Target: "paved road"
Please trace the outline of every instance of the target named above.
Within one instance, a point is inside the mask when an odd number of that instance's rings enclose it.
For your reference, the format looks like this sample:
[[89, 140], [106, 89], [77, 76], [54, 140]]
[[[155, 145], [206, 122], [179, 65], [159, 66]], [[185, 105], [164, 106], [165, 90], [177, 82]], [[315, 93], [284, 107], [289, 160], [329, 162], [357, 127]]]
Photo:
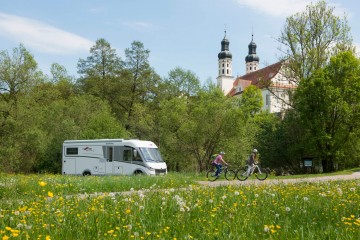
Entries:
[[267, 179], [263, 181], [260, 181], [256, 179], [252, 179], [253, 177], [252, 178], [245, 181], [240, 181], [236, 179], [232, 181], [229, 181], [221, 179], [218, 180], [213, 182], [207, 181], [198, 181], [199, 184], [207, 186], [218, 186], [239, 185], [260, 184], [285, 184], [289, 183], [308, 182], [326, 181], [341, 180], [349, 180], [360, 179], [360, 172], [355, 172], [355, 173], [347, 175], [336, 175], [332, 176], [316, 177], [305, 178], [285, 179]]

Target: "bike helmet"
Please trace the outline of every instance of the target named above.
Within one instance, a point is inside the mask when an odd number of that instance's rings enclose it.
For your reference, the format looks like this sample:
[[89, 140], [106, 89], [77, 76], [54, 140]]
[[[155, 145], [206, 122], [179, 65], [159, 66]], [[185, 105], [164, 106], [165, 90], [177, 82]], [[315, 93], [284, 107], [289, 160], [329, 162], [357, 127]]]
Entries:
[[222, 151], [221, 150], [220, 155], [224, 155], [226, 153]]
[[253, 149], [253, 152], [256, 153], [259, 151], [257, 149]]

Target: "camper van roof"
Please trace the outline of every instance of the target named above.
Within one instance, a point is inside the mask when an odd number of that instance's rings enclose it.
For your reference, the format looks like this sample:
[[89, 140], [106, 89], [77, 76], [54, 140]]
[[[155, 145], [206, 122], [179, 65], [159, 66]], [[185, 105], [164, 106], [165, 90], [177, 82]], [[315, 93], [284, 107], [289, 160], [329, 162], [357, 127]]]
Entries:
[[102, 142], [122, 142], [125, 140], [123, 139], [94, 139], [90, 140], [65, 140], [64, 143], [85, 143]]

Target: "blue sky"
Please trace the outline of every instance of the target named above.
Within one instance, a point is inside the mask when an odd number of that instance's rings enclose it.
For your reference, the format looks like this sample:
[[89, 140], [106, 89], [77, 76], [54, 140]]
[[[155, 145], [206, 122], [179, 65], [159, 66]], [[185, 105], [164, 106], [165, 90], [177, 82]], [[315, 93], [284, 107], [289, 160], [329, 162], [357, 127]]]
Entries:
[[[307, 0], [150, 0], [65, 0], [60, 1], [38, 0], [14, 0], [10, 1], [0, 0], [0, 49], [11, 53], [13, 48], [18, 47], [21, 42], [33, 54], [41, 70], [48, 75], [50, 65], [55, 62], [65, 66], [70, 75], [77, 76], [77, 63], [80, 57], [84, 59], [90, 55], [89, 51], [97, 39], [104, 38], [116, 49], [119, 56], [124, 60], [124, 49], [130, 47], [133, 41], [141, 41], [150, 52], [150, 64], [161, 77], [167, 76], [169, 71], [177, 67], [193, 71], [199, 78], [203, 82], [210, 78], [215, 82], [217, 75], [217, 55], [220, 51], [221, 43], [226, 25], [227, 37], [230, 42], [230, 50], [233, 56], [233, 75], [243, 75], [245, 71], [245, 59], [253, 31], [254, 41], [257, 45], [257, 53], [260, 58], [260, 66], [265, 66], [276, 62], [281, 54], [278, 49], [279, 44], [276, 40], [279, 36], [287, 16], [304, 10], [311, 1]], [[348, 0], [327, 0], [328, 4], [336, 7], [336, 15], [346, 13], [350, 25], [354, 43], [360, 50], [360, 1]]]

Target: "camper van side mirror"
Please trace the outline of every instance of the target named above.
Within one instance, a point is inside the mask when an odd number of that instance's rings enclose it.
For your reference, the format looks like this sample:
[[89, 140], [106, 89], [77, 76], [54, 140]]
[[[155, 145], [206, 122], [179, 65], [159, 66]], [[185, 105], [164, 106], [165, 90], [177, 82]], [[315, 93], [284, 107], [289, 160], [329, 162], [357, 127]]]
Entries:
[[133, 155], [136, 160], [138, 154], [137, 150], [134, 149], [133, 151]]

